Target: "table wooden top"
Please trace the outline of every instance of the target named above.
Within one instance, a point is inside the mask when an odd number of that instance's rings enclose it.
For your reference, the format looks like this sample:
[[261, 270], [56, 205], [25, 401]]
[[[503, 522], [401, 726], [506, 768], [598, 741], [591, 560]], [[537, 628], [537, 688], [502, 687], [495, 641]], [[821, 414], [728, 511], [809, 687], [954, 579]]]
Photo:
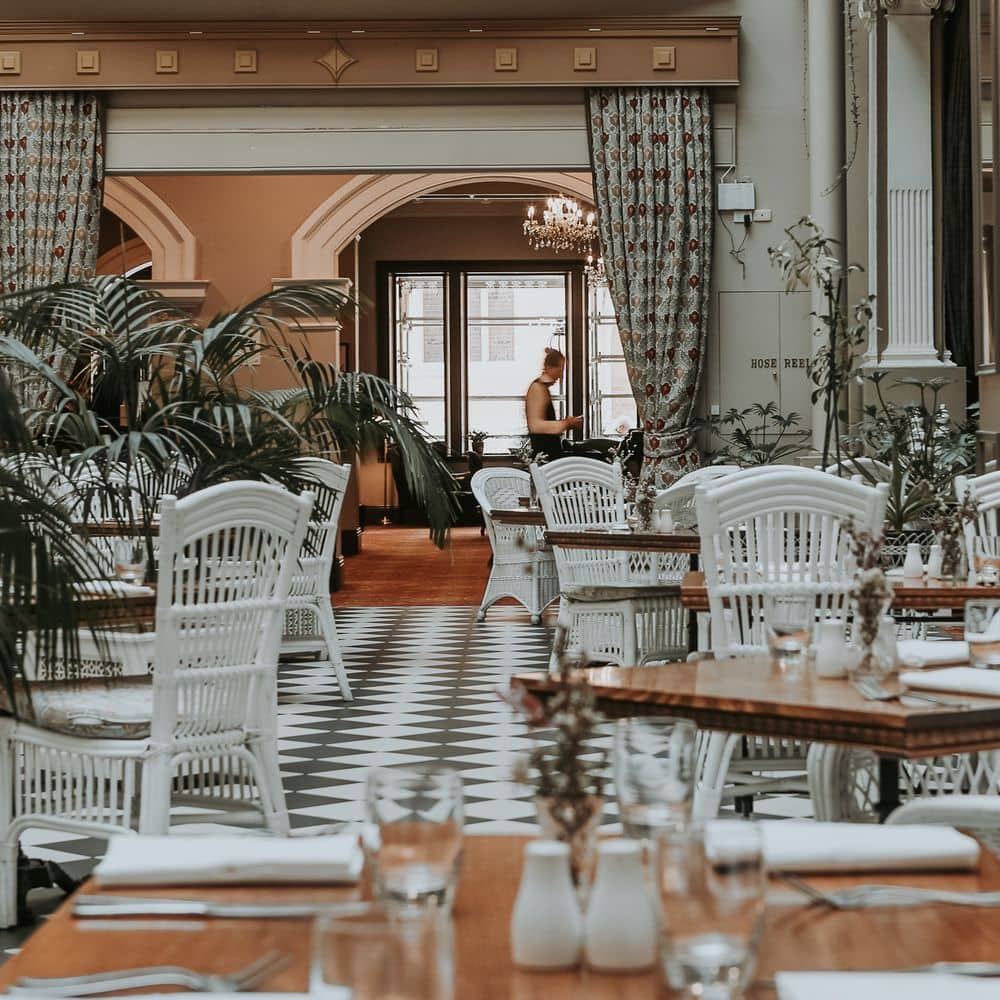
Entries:
[[697, 532], [689, 529], [676, 529], [662, 532], [620, 531], [594, 528], [585, 530], [565, 531], [546, 530], [545, 537], [549, 544], [569, 548], [601, 549], [655, 552], [696, 554], [700, 551], [700, 538]]
[[[889, 581], [894, 591], [893, 608], [917, 611], [932, 611], [955, 608], [961, 609], [967, 600], [1000, 598], [1000, 587], [985, 585], [970, 585], [966, 581], [932, 580], [925, 578], [917, 580], [890, 577]], [[683, 576], [680, 593], [682, 605], [689, 610], [698, 612], [709, 611], [708, 595], [703, 571], [691, 571]]]
[[153, 592], [149, 594], [131, 595], [110, 594], [90, 595], [83, 595], [78, 607], [81, 623], [105, 626], [127, 625], [144, 627], [151, 626], [155, 622], [156, 610], [156, 583], [149, 585]]
[[[629, 668], [607, 667], [585, 671], [601, 708], [608, 716], [660, 714], [684, 716], [706, 729], [861, 746], [893, 756], [916, 757], [1000, 747], [1000, 698], [960, 696], [973, 707], [960, 709], [864, 699], [846, 679], [822, 679], [808, 675], [799, 680], [786, 679], [767, 654], [757, 656]], [[541, 697], [554, 691], [557, 683], [547, 674], [519, 674], [513, 680]]]
[[[97, 522], [80, 522], [74, 525], [75, 530], [82, 534], [85, 533], [92, 537], [144, 537], [148, 526], [138, 523], [129, 524], [123, 521], [110, 520]], [[160, 525], [159, 520], [149, 523], [148, 530], [151, 537], [159, 536]]]
[[526, 507], [524, 508], [495, 508], [490, 511], [490, 518], [497, 523], [509, 525], [538, 526], [543, 528], [545, 523], [543, 512], [540, 507]]
[[[0, 967], [0, 988], [9, 986], [22, 976], [54, 976], [101, 972], [128, 966], [174, 964], [220, 974], [233, 971], [274, 948], [290, 956], [293, 963], [257, 989], [271, 991], [305, 991], [312, 937], [304, 921], [170, 918], [115, 919], [72, 918], [69, 901], [37, 930], [23, 949]], [[937, 961], [993, 961], [1000, 952], [1000, 910], [982, 908], [933, 906], [857, 911], [834, 911], [809, 905], [804, 897], [773, 880], [769, 892], [757, 979], [770, 979], [776, 971], [815, 969], [885, 969]], [[509, 923], [519, 882], [525, 837], [470, 836], [466, 838], [463, 865], [455, 906], [456, 1000], [664, 1000], [669, 995], [659, 971], [628, 975], [590, 972], [529, 973], [515, 969], [510, 962]], [[227, 888], [113, 890], [113, 894], [288, 902], [295, 900], [333, 901], [360, 897], [361, 889], [249, 887]], [[978, 872], [962, 874], [877, 875], [878, 882], [967, 891], [1000, 890], [1000, 867], [995, 857], [984, 849]], [[869, 880], [873, 877], [817, 876], [808, 880], [825, 891]], [[763, 986], [749, 990], [750, 1000], [773, 1000], [773, 991]], [[89, 882], [83, 892], [100, 892]]]

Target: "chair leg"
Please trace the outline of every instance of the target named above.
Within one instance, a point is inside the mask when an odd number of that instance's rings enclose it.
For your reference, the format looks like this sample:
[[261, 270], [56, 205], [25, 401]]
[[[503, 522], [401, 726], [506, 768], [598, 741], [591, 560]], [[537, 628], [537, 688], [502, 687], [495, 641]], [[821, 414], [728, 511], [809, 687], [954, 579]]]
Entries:
[[741, 737], [737, 734], [729, 734], [711, 731], [704, 735], [704, 742], [699, 752], [698, 771], [698, 785], [695, 793], [694, 808], [695, 817], [702, 820], [714, 818], [718, 813], [721, 802], [723, 787], [733, 752]]
[[161, 835], [169, 833], [169, 825], [173, 763], [169, 755], [160, 753], [143, 760], [142, 767], [138, 830], [139, 834], [154, 835]]
[[320, 599], [318, 606], [320, 626], [326, 643], [329, 659], [338, 680], [342, 697], [346, 701], [353, 701], [353, 696], [343, 660], [333, 611], [327, 600]]
[[280, 773], [276, 739], [270, 734], [254, 737], [249, 743], [250, 760], [260, 797], [262, 814], [268, 830], [277, 835], [287, 835], [291, 828]]
[[19, 842], [16, 836], [11, 837], [11, 826], [13, 821], [14, 753], [9, 724], [0, 729], [0, 827], [2, 834], [0, 841], [0, 930], [12, 927], [18, 923], [18, 864]]

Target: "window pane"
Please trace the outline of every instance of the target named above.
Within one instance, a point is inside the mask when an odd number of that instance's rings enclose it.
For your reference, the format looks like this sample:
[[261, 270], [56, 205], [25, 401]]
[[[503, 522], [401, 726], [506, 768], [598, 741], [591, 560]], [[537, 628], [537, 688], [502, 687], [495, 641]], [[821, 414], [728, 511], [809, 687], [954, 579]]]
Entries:
[[[523, 400], [530, 381], [540, 373], [545, 347], [554, 345], [565, 352], [566, 308], [566, 276], [562, 274], [469, 273], [466, 284], [468, 428], [488, 433], [487, 452], [502, 452], [518, 447], [527, 432]], [[552, 392], [558, 415], [563, 413], [564, 388], [560, 383]]]
[[590, 331], [589, 355], [590, 359], [589, 386], [591, 405], [591, 425], [590, 432], [593, 436], [614, 437], [621, 435], [623, 426], [630, 428], [637, 425], [637, 412], [628, 377], [619, 334], [608, 287], [601, 284], [591, 286], [589, 327]]
[[395, 310], [396, 376], [398, 387], [409, 394], [416, 404], [419, 415], [429, 433], [436, 439], [443, 440], [445, 436], [445, 374], [444, 275], [397, 275], [394, 280]]

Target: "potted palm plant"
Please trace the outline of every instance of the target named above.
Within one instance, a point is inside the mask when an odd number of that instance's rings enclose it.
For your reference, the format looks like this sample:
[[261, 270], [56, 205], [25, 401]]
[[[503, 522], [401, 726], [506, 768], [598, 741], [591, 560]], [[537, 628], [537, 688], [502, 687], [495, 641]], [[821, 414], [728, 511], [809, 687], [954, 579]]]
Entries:
[[[51, 287], [0, 300], [0, 359], [14, 368], [34, 392], [25, 402], [25, 422], [34, 447], [71, 452], [75, 463], [103, 470], [107, 491], [140, 460], [160, 470], [181, 459], [191, 470], [186, 492], [226, 480], [268, 478], [298, 487], [294, 458], [303, 454], [381, 454], [387, 441], [399, 450], [410, 490], [427, 511], [433, 539], [443, 546], [457, 510], [454, 479], [419, 423], [413, 402], [393, 385], [370, 373], [340, 373], [334, 365], [311, 357], [301, 324], [337, 313], [349, 300], [341, 293], [324, 285], [288, 285], [201, 325], [155, 293], [122, 277], [99, 277], [82, 283]], [[288, 386], [267, 392], [254, 389], [248, 373], [260, 361], [280, 366]], [[139, 496], [137, 516], [148, 526], [157, 498]]]

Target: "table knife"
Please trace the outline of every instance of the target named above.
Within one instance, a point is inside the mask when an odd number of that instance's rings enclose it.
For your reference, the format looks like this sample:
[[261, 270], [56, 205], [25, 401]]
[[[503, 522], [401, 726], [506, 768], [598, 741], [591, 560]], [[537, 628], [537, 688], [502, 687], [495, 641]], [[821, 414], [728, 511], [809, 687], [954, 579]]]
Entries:
[[371, 905], [363, 902], [323, 903], [308, 902], [298, 903], [259, 903], [223, 902], [189, 899], [92, 895], [77, 896], [73, 909], [74, 917], [190, 916], [255, 919], [307, 919], [326, 913], [343, 916], [360, 915]]

